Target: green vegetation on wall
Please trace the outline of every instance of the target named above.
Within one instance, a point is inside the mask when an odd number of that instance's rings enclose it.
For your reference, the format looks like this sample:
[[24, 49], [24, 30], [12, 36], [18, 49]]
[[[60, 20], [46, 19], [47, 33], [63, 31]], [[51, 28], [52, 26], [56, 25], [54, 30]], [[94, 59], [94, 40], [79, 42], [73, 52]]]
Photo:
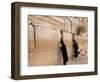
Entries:
[[76, 30], [78, 36], [79, 35], [82, 33], [86, 32], [86, 27], [82, 26], [78, 26]]

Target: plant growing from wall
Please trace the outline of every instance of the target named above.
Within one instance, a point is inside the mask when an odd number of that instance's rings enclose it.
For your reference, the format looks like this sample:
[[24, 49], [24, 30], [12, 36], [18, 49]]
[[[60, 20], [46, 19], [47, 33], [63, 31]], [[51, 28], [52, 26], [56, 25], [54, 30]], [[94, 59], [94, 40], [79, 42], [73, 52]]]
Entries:
[[76, 31], [77, 35], [81, 35], [79, 34], [86, 32], [86, 27], [85, 27], [81, 25], [77, 27]]

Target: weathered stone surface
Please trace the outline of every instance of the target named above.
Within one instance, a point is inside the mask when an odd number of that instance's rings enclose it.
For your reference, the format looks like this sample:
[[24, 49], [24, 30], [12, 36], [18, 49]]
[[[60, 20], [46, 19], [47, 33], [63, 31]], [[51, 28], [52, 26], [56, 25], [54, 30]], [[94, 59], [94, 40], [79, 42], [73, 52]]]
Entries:
[[[53, 65], [61, 65], [63, 60], [62, 61], [62, 57], [60, 49], [60, 42], [61, 36], [60, 31], [63, 30], [63, 36], [64, 42], [66, 45], [68, 53], [68, 56], [70, 60], [69, 60], [68, 64], [72, 64], [72, 62], [75, 62], [71, 60], [72, 54], [72, 33], [78, 34], [76, 30], [79, 25], [81, 25], [85, 27], [87, 30], [88, 24], [88, 22], [86, 17], [68, 17], [52, 16], [39, 16], [29, 15], [28, 18], [28, 65], [30, 66]], [[87, 31], [83, 33], [80, 34], [82, 35], [76, 35], [75, 37], [79, 45], [79, 50], [82, 49], [82, 54], [84, 53], [85, 57], [86, 56], [85, 59], [77, 63], [78, 64], [82, 64], [87, 63], [87, 53], [86, 55], [85, 50], [87, 52], [88, 39], [87, 35]], [[81, 58], [83, 57], [81, 56], [80, 56]]]

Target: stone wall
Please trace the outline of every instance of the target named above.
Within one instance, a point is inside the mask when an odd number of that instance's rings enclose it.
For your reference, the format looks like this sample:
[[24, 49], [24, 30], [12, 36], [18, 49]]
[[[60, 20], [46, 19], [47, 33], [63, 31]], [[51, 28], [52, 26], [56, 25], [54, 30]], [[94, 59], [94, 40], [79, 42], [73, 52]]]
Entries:
[[[28, 54], [29, 52], [28, 57], [28, 61], [29, 59], [28, 64], [29, 66], [46, 65], [57, 65], [62, 64], [62, 57], [60, 49], [60, 40], [61, 36], [60, 31], [63, 30], [63, 36], [64, 42], [66, 45], [68, 53], [68, 57], [71, 57], [72, 55], [72, 33], [76, 33], [76, 29], [78, 25], [82, 24], [86, 26], [84, 27], [87, 27], [87, 21], [86, 23], [87, 18], [83, 18], [85, 20], [81, 21], [82, 17], [74, 18], [76, 17], [67, 17], [51, 16], [39, 16], [29, 15], [28, 18]], [[76, 36], [78, 42], [80, 47], [84, 48], [85, 47], [81, 44], [84, 44], [86, 48], [87, 46], [87, 37], [83, 35], [86, 35], [86, 33], [85, 33], [80, 36]]]

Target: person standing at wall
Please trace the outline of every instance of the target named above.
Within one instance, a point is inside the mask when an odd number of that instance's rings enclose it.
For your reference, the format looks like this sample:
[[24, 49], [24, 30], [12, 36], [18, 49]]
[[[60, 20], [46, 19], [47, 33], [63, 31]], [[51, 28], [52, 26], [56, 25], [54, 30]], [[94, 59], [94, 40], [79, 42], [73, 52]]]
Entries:
[[68, 57], [66, 45], [65, 46], [62, 36], [61, 38], [61, 42], [60, 40], [61, 47], [60, 48], [62, 52], [63, 60], [63, 65], [66, 65], [68, 61]]
[[73, 32], [72, 40], [73, 40], [72, 44], [73, 50], [73, 56], [75, 59], [76, 60], [77, 59], [80, 52], [78, 50], [79, 48], [78, 43], [75, 38], [75, 34]]

